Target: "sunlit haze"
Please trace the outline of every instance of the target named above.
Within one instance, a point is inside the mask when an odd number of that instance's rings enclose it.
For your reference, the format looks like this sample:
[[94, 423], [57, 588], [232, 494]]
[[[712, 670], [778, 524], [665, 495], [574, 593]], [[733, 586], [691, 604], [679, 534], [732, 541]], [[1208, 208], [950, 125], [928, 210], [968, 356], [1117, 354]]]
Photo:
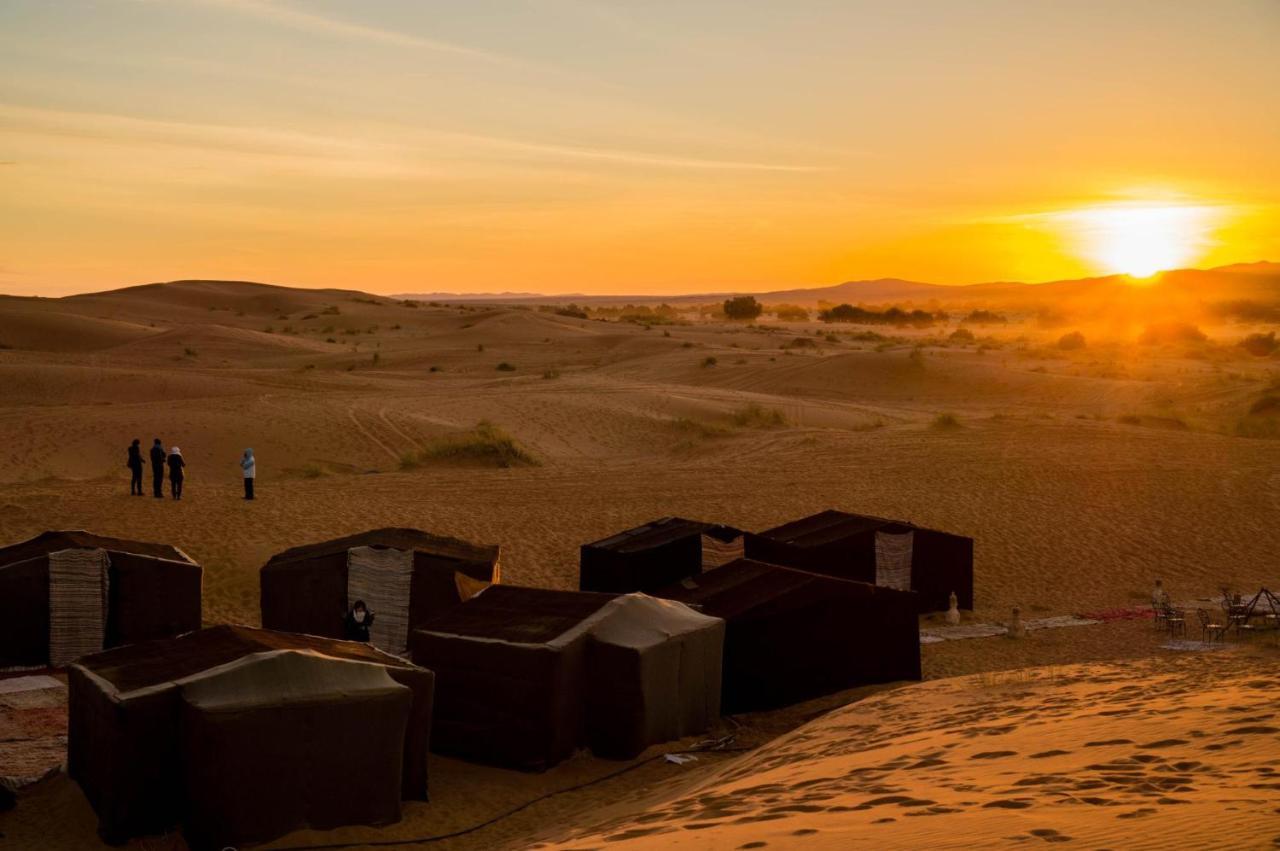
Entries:
[[944, 283], [1057, 279], [1280, 258], [1279, 4], [1274, 0], [1021, 2], [616, 2], [565, 0], [454, 3], [228, 0], [60, 2], [9, 0], [0, 7], [0, 292], [52, 295], [194, 276], [388, 292], [477, 291], [656, 293], [765, 290], [889, 276]]

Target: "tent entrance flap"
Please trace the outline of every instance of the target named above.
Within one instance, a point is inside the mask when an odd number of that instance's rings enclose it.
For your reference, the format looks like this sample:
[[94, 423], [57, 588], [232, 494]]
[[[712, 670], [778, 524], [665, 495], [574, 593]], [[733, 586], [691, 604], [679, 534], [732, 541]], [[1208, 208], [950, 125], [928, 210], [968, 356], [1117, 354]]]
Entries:
[[102, 549], [70, 549], [49, 553], [49, 659], [52, 666], [63, 666], [81, 656], [102, 651], [106, 627], [106, 612], [109, 594], [107, 552]]
[[370, 632], [370, 643], [382, 650], [403, 657], [407, 652], [410, 601], [413, 570], [413, 551], [390, 548], [362, 547], [352, 547], [348, 552], [348, 606], [362, 599], [375, 616]]
[[875, 547], [876, 569], [875, 585], [907, 591], [912, 589], [912, 568], [914, 532], [896, 533], [877, 531], [875, 535]]

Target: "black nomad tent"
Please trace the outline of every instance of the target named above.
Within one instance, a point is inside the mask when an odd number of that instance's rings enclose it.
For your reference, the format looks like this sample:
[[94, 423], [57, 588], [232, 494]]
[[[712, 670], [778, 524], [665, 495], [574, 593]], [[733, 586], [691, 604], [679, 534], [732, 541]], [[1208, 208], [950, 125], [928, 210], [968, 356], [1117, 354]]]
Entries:
[[0, 548], [0, 669], [62, 666], [82, 655], [107, 648], [199, 629], [201, 623], [202, 568], [177, 547], [101, 536], [78, 530], [46, 532], [26, 542]]
[[706, 730], [718, 718], [723, 623], [679, 604], [638, 595], [614, 595], [495, 585], [450, 611], [429, 619], [414, 630], [412, 641], [414, 661], [437, 672], [434, 749], [463, 758], [527, 770], [544, 770], [585, 744], [606, 758], [630, 758], [651, 744]]
[[959, 608], [973, 609], [973, 539], [888, 519], [829, 510], [745, 537], [746, 558], [918, 593], [921, 611], [943, 611], [949, 607], [949, 593], [956, 592]]
[[652, 592], [668, 584], [719, 566], [743, 555], [743, 532], [731, 527], [694, 521], [676, 517], [666, 517], [582, 546], [580, 550], [580, 590], [613, 593]]
[[865, 684], [921, 678], [917, 602], [913, 593], [742, 559], [709, 573], [686, 579], [659, 593], [726, 622], [723, 669], [723, 707], [728, 713], [771, 708]]
[[381, 824], [399, 820], [401, 798], [426, 800], [428, 751], [434, 678], [432, 673], [364, 644], [220, 625], [178, 637], [140, 643], [84, 657], [69, 668], [68, 770], [98, 814], [100, 834], [112, 843], [181, 826], [193, 848], [215, 848], [264, 841], [301, 827], [330, 828], [346, 824]]
[[262, 624], [265, 628], [337, 638], [344, 637], [344, 618], [349, 606], [362, 599], [375, 615], [370, 641], [381, 649], [400, 655], [406, 654], [409, 630], [422, 620], [454, 606], [490, 584], [500, 582], [499, 547], [478, 545], [407, 528], [382, 528], [316, 544], [295, 547], [272, 557], [260, 572]]

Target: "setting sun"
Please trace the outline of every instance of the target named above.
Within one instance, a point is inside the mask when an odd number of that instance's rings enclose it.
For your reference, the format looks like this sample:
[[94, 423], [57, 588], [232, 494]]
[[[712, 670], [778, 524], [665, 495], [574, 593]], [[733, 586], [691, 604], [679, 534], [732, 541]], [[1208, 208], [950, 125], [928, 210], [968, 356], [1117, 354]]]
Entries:
[[1145, 278], [1162, 271], [1188, 265], [1200, 260], [1208, 245], [1210, 235], [1223, 217], [1222, 209], [1210, 205], [1160, 204], [1135, 202], [1097, 206], [1066, 213], [1056, 217], [1057, 222], [1079, 253], [1102, 272], [1109, 274], [1126, 274], [1136, 278]]

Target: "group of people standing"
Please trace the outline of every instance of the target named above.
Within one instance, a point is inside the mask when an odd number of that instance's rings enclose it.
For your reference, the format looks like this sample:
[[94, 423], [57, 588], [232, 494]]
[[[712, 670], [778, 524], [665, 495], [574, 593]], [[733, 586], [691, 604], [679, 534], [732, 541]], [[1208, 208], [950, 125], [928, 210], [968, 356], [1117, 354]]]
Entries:
[[[155, 438], [149, 454], [152, 473], [153, 494], [154, 498], [163, 498], [164, 470], [168, 470], [171, 495], [174, 500], [180, 500], [182, 495], [186, 463], [179, 447], [174, 445], [166, 452], [160, 438]], [[130, 494], [143, 496], [143, 469], [147, 463], [142, 454], [140, 439], [135, 438], [128, 449], [126, 465], [131, 472]], [[254, 481], [256, 477], [256, 462], [252, 448], [245, 450], [240, 461], [244, 485], [244, 500], [254, 500]]]

